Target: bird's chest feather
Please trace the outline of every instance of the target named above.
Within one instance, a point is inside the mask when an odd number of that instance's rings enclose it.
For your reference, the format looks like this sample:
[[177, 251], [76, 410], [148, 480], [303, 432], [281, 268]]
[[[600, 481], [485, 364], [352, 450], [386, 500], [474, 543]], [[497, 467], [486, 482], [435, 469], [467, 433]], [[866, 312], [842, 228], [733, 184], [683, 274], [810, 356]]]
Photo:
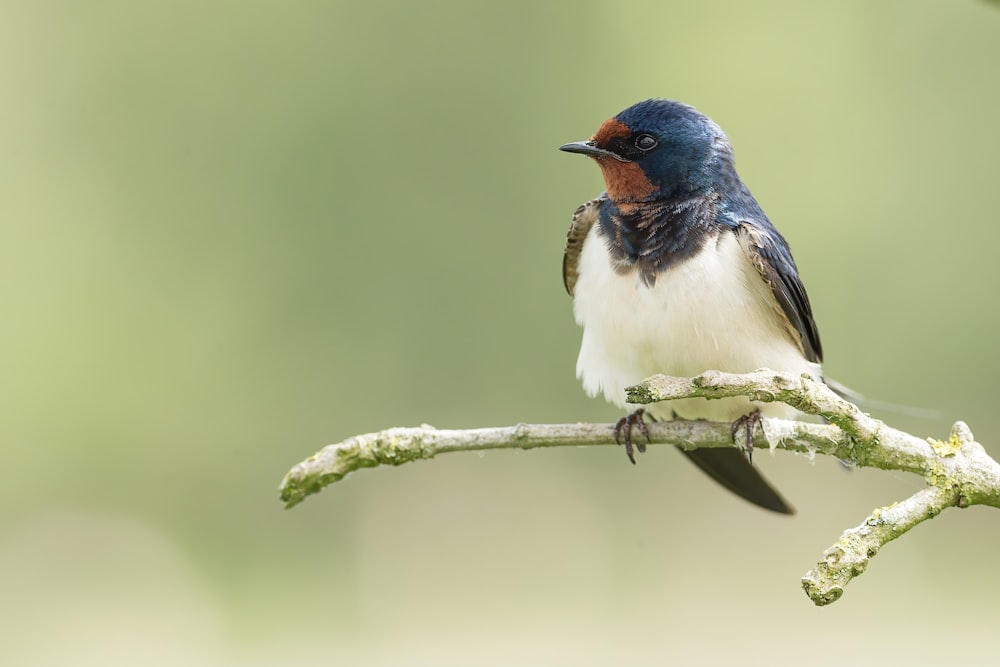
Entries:
[[[797, 373], [818, 371], [818, 366], [807, 362], [781, 320], [780, 310], [769, 288], [750, 261], [734, 233], [721, 229], [694, 255], [657, 274], [652, 286], [643, 281], [638, 271], [617, 271], [610, 260], [606, 244], [596, 224], [591, 230], [582, 248], [574, 297], [575, 318], [584, 330], [576, 371], [589, 395], [603, 393], [610, 402], [625, 407], [624, 388], [656, 373], [689, 377], [710, 369], [744, 373], [762, 367]], [[687, 417], [732, 418], [748, 411], [748, 402], [698, 401], [674, 402], [670, 407]], [[667, 408], [652, 409], [653, 415], [666, 416]]]

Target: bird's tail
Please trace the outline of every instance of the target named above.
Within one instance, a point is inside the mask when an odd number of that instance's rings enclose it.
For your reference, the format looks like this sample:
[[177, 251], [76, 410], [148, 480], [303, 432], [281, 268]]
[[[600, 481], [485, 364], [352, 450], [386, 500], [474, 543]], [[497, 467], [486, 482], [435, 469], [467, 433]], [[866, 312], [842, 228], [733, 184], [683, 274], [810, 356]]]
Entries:
[[826, 385], [841, 397], [863, 408], [888, 412], [899, 415], [931, 420], [943, 417], [939, 410], [909, 406], [871, 399], [835, 380], [825, 376], [823, 380]]
[[749, 461], [743, 452], [732, 448], [681, 450], [687, 458], [711, 478], [724, 487], [752, 503], [769, 510], [785, 514], [794, 514], [794, 509], [766, 480]]

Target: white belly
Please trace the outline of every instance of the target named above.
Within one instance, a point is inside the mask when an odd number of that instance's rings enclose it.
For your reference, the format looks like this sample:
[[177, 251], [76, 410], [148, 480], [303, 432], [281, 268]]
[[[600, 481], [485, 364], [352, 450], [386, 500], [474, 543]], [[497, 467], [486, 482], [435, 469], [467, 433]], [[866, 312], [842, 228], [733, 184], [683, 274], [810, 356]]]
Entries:
[[[599, 225], [593, 225], [581, 251], [578, 280], [574, 292], [574, 315], [584, 331], [576, 372], [589, 396], [603, 393], [607, 400], [622, 408], [626, 407], [624, 388], [656, 373], [678, 376], [695, 376], [706, 370], [747, 372], [763, 367], [792, 373], [820, 375], [820, 365], [807, 361], [782, 320], [778, 304], [732, 232], [723, 231], [695, 257], [657, 275], [654, 287], [645, 286], [637, 271], [619, 274], [611, 266], [604, 240], [598, 234]], [[670, 419], [675, 411], [679, 417], [730, 421], [758, 407], [769, 416], [793, 417], [797, 412], [781, 403], [752, 404], [746, 399], [689, 399], [649, 405], [646, 410], [657, 419]]]

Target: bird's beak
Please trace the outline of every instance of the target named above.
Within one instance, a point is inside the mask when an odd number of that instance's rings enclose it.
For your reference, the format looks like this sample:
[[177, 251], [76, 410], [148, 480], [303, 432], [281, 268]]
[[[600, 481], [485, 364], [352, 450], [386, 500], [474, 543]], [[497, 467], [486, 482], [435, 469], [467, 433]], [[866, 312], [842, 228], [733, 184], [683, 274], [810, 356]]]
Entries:
[[559, 149], [566, 152], [583, 154], [596, 158], [612, 158], [621, 162], [628, 162], [630, 161], [610, 151], [598, 147], [592, 139], [591, 141], [573, 142], [560, 146]]

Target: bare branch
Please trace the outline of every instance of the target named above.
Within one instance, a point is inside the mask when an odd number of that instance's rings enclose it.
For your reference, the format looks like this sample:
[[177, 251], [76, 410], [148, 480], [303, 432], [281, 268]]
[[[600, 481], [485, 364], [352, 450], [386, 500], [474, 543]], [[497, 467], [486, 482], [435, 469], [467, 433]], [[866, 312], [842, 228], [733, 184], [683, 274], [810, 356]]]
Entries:
[[[764, 420], [765, 439], [758, 435], [756, 446], [830, 455], [858, 466], [911, 472], [922, 476], [928, 486], [907, 500], [874, 511], [860, 526], [847, 530], [802, 579], [802, 585], [815, 604], [824, 606], [840, 598], [847, 583], [865, 571], [869, 561], [884, 545], [949, 507], [966, 507], [977, 504], [1000, 507], [1000, 464], [990, 458], [963, 422], [956, 423], [947, 441], [916, 438], [869, 416], [819, 382], [765, 369], [742, 375], [710, 371], [694, 378], [653, 377], [627, 390], [629, 402], [644, 403], [694, 397], [713, 399], [742, 396], [761, 402], [779, 401], [829, 421], [830, 425], [773, 419]], [[359, 469], [428, 459], [445, 452], [614, 444], [613, 425], [606, 424], [523, 425], [463, 430], [442, 430], [427, 426], [391, 429], [357, 436], [327, 447], [292, 468], [281, 483], [280, 494], [287, 507], [291, 507], [330, 484]], [[649, 424], [651, 444], [669, 444], [685, 449], [733, 446], [730, 424], [678, 420]]]

